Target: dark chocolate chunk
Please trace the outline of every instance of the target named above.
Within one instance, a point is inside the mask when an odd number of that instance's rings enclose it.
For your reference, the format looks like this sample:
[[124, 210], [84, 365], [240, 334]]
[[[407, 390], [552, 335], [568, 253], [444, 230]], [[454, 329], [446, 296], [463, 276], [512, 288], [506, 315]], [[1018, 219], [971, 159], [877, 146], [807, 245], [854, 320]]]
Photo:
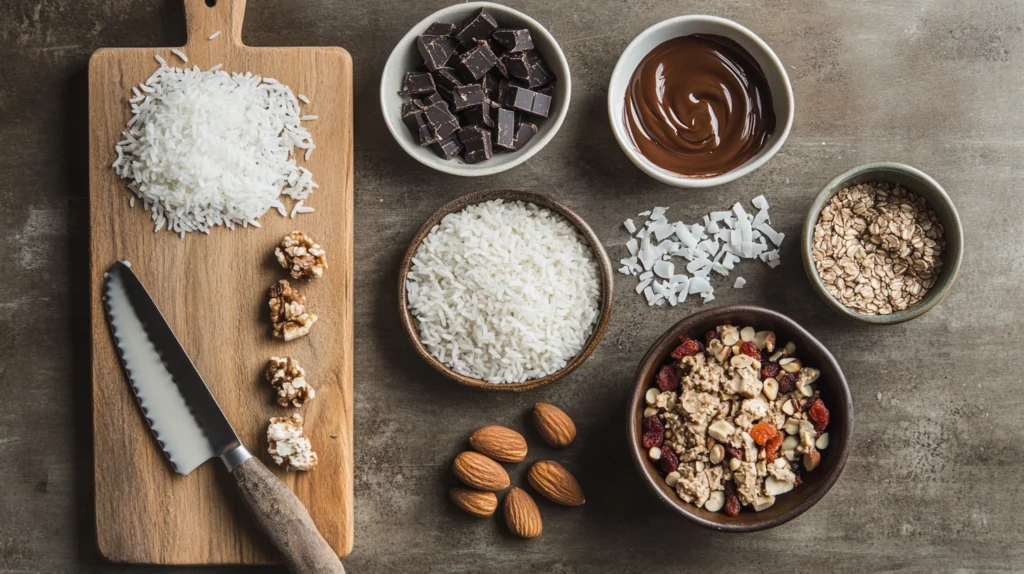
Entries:
[[522, 149], [536, 134], [538, 130], [537, 126], [534, 124], [526, 122], [522, 122], [518, 128], [514, 140], [513, 149], [517, 151]]
[[499, 29], [493, 32], [492, 38], [498, 43], [508, 52], [522, 52], [528, 50], [532, 50], [534, 47], [531, 35], [529, 29], [520, 29], [516, 30], [510, 29]]
[[462, 27], [454, 36], [464, 48], [472, 48], [478, 41], [488, 39], [498, 26], [496, 20], [487, 12], [482, 8], [471, 18]]
[[455, 107], [456, 111], [462, 111], [474, 106], [488, 103], [488, 100], [481, 84], [472, 84], [467, 86], [458, 87], [453, 90], [453, 95], [455, 99]]
[[417, 101], [408, 101], [403, 104], [402, 111], [402, 120], [408, 128], [419, 145], [429, 145], [435, 141], [424, 114]]
[[457, 45], [456, 41], [452, 38], [448, 36], [422, 35], [417, 38], [417, 47], [423, 59], [425, 66], [431, 71], [436, 71], [444, 65], [456, 51]]
[[529, 88], [536, 88], [548, 84], [554, 79], [554, 76], [543, 60], [538, 57], [528, 63], [528, 72], [526, 78], [523, 78]]
[[473, 48], [464, 53], [461, 57], [457, 68], [464, 77], [472, 81], [478, 80], [485, 74], [493, 68], [497, 62], [497, 57], [486, 42], [480, 42]]
[[475, 125], [487, 128], [494, 128], [493, 109], [489, 103], [483, 103], [469, 108], [462, 112], [464, 123], [470, 125]]
[[519, 87], [526, 87], [524, 84], [516, 80], [501, 80], [499, 83], [497, 104], [498, 102], [499, 107], [512, 107], [515, 100], [515, 89]]
[[488, 99], [491, 100], [496, 100], [498, 96], [498, 92], [499, 80], [497, 75], [492, 71], [485, 75], [482, 79], [481, 84]]
[[424, 33], [426, 35], [453, 36], [457, 28], [456, 24], [437, 22], [429, 26]]
[[450, 160], [459, 155], [463, 148], [463, 146], [459, 143], [458, 138], [453, 136], [453, 137], [439, 142], [437, 141], [433, 142], [433, 148], [443, 159]]
[[442, 141], [448, 139], [460, 129], [460, 125], [457, 118], [450, 110], [446, 104], [440, 103], [435, 103], [424, 110], [425, 117], [433, 135], [437, 141]]
[[518, 53], [507, 53], [502, 56], [501, 60], [507, 71], [507, 76], [524, 80], [528, 79], [530, 72], [530, 65], [527, 54], [532, 52], [520, 52]]
[[553, 81], [541, 87], [536, 89], [535, 91], [542, 94], [553, 97], [557, 82]]
[[430, 73], [407, 72], [404, 77], [401, 95], [419, 95], [428, 94], [436, 92], [434, 80]]
[[436, 70], [435, 79], [438, 86], [446, 88], [450, 91], [457, 87], [465, 85], [452, 68], [443, 67]]
[[532, 108], [530, 113], [545, 118], [549, 116], [552, 101], [552, 97], [545, 94], [535, 92], [535, 94]]
[[435, 92], [418, 101], [423, 109], [437, 103], [446, 104], [446, 102], [440, 94]]
[[514, 150], [515, 140], [514, 142], [515, 130], [515, 115], [513, 111], [502, 108], [497, 110], [497, 127], [495, 143], [496, 145], [510, 150]]
[[475, 126], [464, 128], [459, 134], [459, 138], [464, 147], [463, 157], [466, 163], [472, 164], [490, 159], [493, 155], [490, 130]]

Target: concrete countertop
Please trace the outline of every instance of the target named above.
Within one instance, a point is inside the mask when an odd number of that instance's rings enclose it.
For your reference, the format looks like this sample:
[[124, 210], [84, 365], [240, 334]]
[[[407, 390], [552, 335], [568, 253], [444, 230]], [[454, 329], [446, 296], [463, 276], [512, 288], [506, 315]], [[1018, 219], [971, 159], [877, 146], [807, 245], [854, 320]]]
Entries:
[[[776, 1], [520, 0], [508, 2], [546, 25], [566, 51], [574, 77], [572, 106], [562, 130], [547, 148], [521, 167], [489, 179], [461, 179], [433, 172], [404, 155], [382, 123], [377, 96], [380, 70], [394, 43], [418, 20], [447, 3], [443, 0], [249, 2], [244, 38], [252, 45], [340, 45], [351, 51], [355, 64], [356, 407], [355, 550], [345, 564], [351, 572], [631, 572], [793, 570], [812, 572], [1024, 570], [1024, 430], [1018, 340], [1024, 333], [1021, 249], [1024, 232], [1024, 107], [1024, 4], [1016, 0]], [[500, 186], [542, 191], [569, 205], [590, 223], [616, 261], [625, 252], [622, 219], [657, 205], [670, 206], [669, 216], [691, 218], [762, 193], [771, 200], [773, 221], [787, 236], [779, 269], [745, 261], [738, 272], [749, 281], [743, 291], [721, 284], [715, 304], [755, 303], [787, 313], [831, 348], [849, 378], [857, 415], [853, 450], [842, 478], [822, 501], [799, 519], [771, 531], [747, 535], [715, 534], [690, 525], [661, 506], [642, 484], [627, 455], [624, 431], [625, 403], [631, 376], [646, 349], [668, 326], [698, 308], [693, 300], [676, 309], [648, 309], [625, 277], [616, 284], [616, 309], [606, 337], [593, 356], [564, 382], [521, 395], [482, 393], [443, 380], [417, 358], [398, 327], [395, 277], [401, 255], [420, 224], [440, 205], [469, 191]], [[0, 259], [4, 288], [0, 294], [0, 397], [0, 572], [140, 572], [150, 569], [103, 564], [95, 549], [92, 509], [87, 285], [86, 66], [90, 54], [100, 47], [180, 45], [185, 37], [179, 0], [7, 0], [0, 7]], [[766, 39], [788, 68], [796, 98], [796, 120], [789, 141], [764, 168], [734, 183], [709, 190], [678, 191], [647, 178], [620, 153], [607, 124], [605, 89], [616, 58], [636, 33], [666, 17], [704, 12], [735, 19]], [[834, 174], [870, 161], [899, 161], [921, 168], [943, 184], [959, 208], [967, 243], [962, 273], [950, 296], [937, 309], [908, 324], [877, 329], [841, 319], [818, 299], [805, 278], [799, 256], [799, 227], [815, 194]], [[542, 503], [544, 537], [527, 543], [510, 537], [500, 519], [480, 520], [461, 514], [446, 499], [451, 461], [474, 429], [488, 423], [528, 429], [526, 414], [538, 400], [560, 405], [576, 419], [580, 437], [570, 449], [554, 453], [531, 441], [532, 457], [554, 457], [576, 474], [587, 493], [587, 506], [573, 510]], [[510, 467], [514, 483], [525, 482], [526, 463]]]

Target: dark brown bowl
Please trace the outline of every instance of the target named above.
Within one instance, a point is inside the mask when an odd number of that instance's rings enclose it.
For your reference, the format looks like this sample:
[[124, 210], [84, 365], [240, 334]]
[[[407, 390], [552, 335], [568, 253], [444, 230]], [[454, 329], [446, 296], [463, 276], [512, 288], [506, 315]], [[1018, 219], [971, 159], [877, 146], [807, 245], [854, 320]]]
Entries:
[[[463, 385], [491, 391], [521, 392], [540, 387], [563, 378], [580, 366], [596, 348], [604, 333], [611, 315], [613, 299], [613, 270], [608, 256], [596, 234], [579, 216], [566, 206], [538, 193], [523, 190], [493, 189], [467, 194], [443, 206], [428, 219], [414, 237], [401, 263], [398, 280], [399, 292], [399, 312], [403, 326], [417, 353], [434, 369], [445, 376]], [[597, 325], [581, 352], [560, 370], [548, 376], [519, 383], [491, 383], [454, 372], [434, 357], [421, 342], [415, 320], [408, 309], [406, 282], [412, 259], [421, 243], [434, 227], [447, 215], [462, 210], [467, 206], [495, 199], [527, 202], [541, 206], [561, 215], [576, 227], [589, 245], [597, 261], [602, 284], [601, 289], [601, 308]]]
[[[819, 501], [837, 480], [842, 471], [850, 451], [853, 425], [853, 405], [846, 379], [832, 354], [814, 337], [794, 321], [774, 311], [757, 306], [737, 305], [713, 308], [687, 317], [675, 325], [659, 338], [649, 350], [637, 370], [627, 416], [627, 433], [633, 459], [644, 481], [665, 504], [694, 523], [713, 530], [729, 532], [752, 532], [774, 527], [794, 519]], [[805, 364], [821, 371], [818, 388], [830, 411], [829, 446], [823, 452], [819, 468], [802, 475], [803, 483], [792, 491], [779, 496], [773, 506], [761, 512], [754, 512], [747, 507], [737, 516], [731, 517], [721, 512], [713, 513], [679, 499], [674, 490], [668, 487], [658, 469], [652, 464], [640, 443], [641, 427], [645, 405], [644, 396], [659, 370], [684, 334], [703, 341], [703, 333], [722, 324], [731, 324], [741, 327], [749, 325], [759, 330], [770, 330], [776, 333], [780, 345], [792, 340], [797, 346], [796, 354]]]

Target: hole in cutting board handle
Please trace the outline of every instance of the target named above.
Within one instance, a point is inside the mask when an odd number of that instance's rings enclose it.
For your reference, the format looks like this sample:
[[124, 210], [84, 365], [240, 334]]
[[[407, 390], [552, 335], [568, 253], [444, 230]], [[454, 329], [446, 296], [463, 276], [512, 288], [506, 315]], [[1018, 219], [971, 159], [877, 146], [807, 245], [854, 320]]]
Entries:
[[205, 0], [205, 2], [207, 6], [212, 8], [216, 6], [217, 2], [217, 0]]

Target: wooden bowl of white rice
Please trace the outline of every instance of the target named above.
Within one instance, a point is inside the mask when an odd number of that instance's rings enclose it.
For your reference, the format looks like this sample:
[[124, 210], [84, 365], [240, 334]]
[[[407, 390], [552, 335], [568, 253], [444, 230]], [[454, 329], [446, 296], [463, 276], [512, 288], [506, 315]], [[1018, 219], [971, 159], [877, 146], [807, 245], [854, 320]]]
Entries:
[[402, 323], [417, 353], [438, 372], [463, 385], [494, 391], [526, 391], [559, 380], [575, 370], [596, 348], [607, 326], [612, 311], [613, 271], [606, 252], [590, 227], [569, 208], [541, 194], [519, 190], [496, 189], [472, 193], [448, 203], [431, 216], [415, 236], [401, 264], [399, 275], [399, 309]]

